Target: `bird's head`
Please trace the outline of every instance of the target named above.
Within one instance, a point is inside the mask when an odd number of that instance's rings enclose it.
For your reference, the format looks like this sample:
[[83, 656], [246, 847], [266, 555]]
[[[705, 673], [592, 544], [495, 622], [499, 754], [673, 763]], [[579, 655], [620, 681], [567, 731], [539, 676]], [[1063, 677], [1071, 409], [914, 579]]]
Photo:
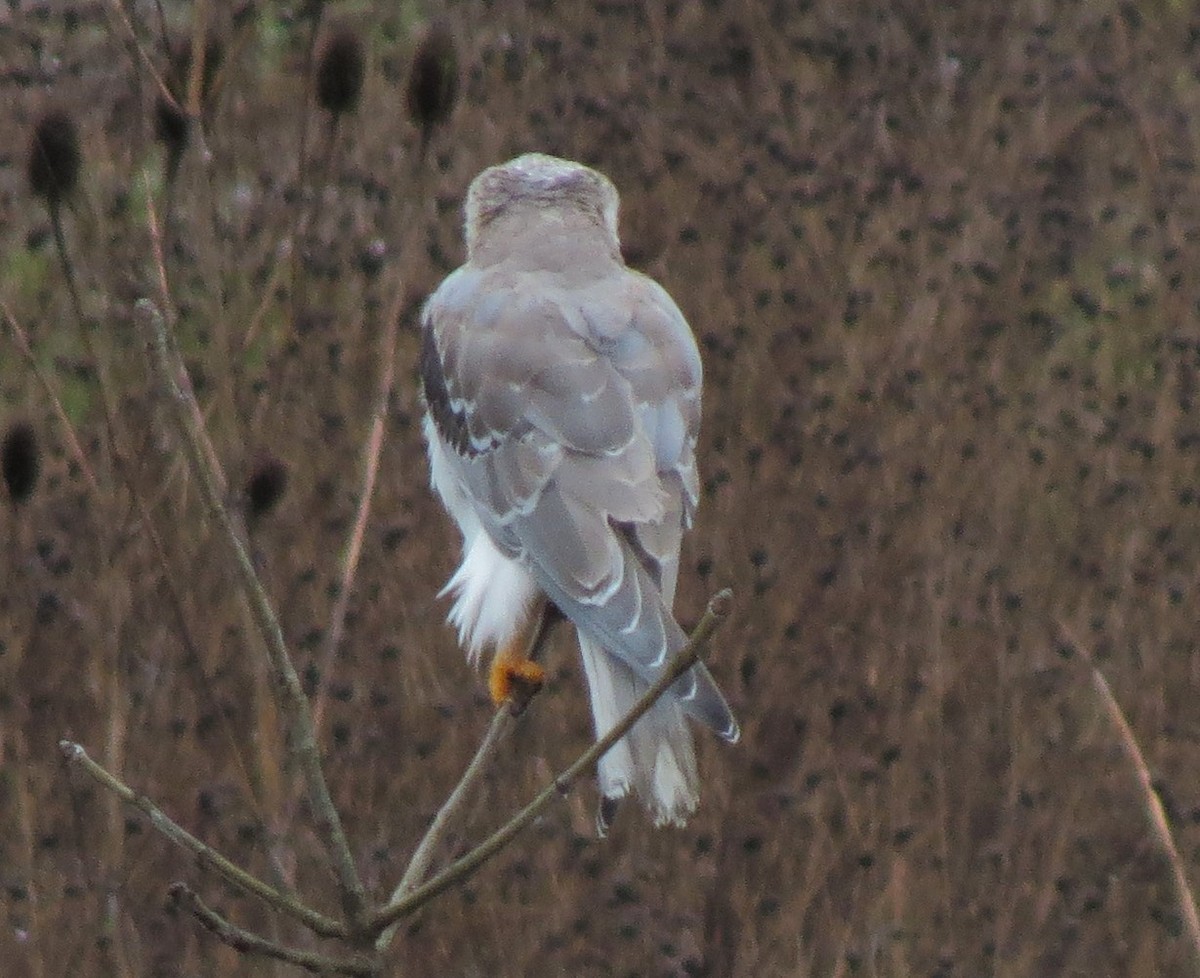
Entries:
[[601, 173], [579, 163], [539, 153], [529, 153], [483, 171], [471, 182], [466, 203], [465, 237], [469, 255], [474, 255], [476, 248], [492, 228], [507, 218], [513, 217], [534, 224], [546, 219], [583, 219], [599, 228], [612, 251], [619, 252], [617, 227], [619, 196], [612, 182]]

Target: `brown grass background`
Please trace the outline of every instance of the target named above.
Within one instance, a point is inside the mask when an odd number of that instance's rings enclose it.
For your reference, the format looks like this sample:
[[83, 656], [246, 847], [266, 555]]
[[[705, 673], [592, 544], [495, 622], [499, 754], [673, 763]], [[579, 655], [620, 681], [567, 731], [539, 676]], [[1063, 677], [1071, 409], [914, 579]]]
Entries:
[[[1200, 660], [1196, 612], [1200, 542], [1200, 176], [1200, 14], [1191, 3], [780, 0], [474, 1], [445, 5], [462, 57], [462, 98], [422, 166], [401, 98], [410, 54], [435, 4], [329, 3], [325, 20], [358, 28], [370, 49], [364, 101], [330, 140], [327, 119], [313, 111], [304, 179], [297, 180], [307, 30], [300, 3], [266, 3], [239, 34], [220, 4], [215, 27], [229, 43], [201, 157], [194, 139], [166, 211], [174, 240], [167, 257], [184, 343], [222, 460], [236, 489], [266, 456], [284, 460], [290, 476], [281, 506], [252, 530], [256, 557], [308, 686], [328, 697], [322, 736], [332, 788], [371, 891], [385, 894], [491, 716], [481, 680], [462, 660], [436, 594], [456, 560], [456, 538], [427, 488], [414, 369], [418, 303], [462, 255], [459, 204], [480, 168], [534, 148], [599, 166], [621, 189], [628, 258], [669, 288], [700, 337], [706, 366], [702, 509], [681, 572], [679, 616], [693, 622], [713, 589], [730, 584], [738, 601], [710, 659], [745, 726], [737, 748], [702, 740], [703, 807], [686, 830], [657, 831], [630, 805], [606, 841], [592, 837], [593, 788], [582, 785], [476, 876], [405, 924], [394, 951], [396, 975], [982, 976], [1184, 975], [1194, 967], [1165, 860], [1152, 840], [1134, 777], [1093, 694], [1077, 640], [1103, 669], [1145, 753], [1190, 878], [1200, 881]], [[295, 942], [306, 938], [200, 872], [144, 823], [61, 766], [55, 743], [72, 737], [197, 834], [268, 877], [292, 880], [326, 910], [337, 904], [282, 741], [250, 620], [164, 416], [132, 318], [133, 301], [156, 292], [140, 174], [162, 171], [149, 120], [155, 88], [110, 3], [20, 2], [0, 10], [0, 295], [29, 332], [96, 467], [103, 498], [89, 493], [42, 391], [7, 335], [0, 346], [0, 424], [32, 422], [43, 446], [41, 481], [27, 506], [0, 508], [0, 967], [6, 976], [287, 974], [287, 969], [243, 961], [162, 907], [168, 882], [184, 878], [237, 922]], [[121, 397], [121, 443], [165, 544], [196, 654], [186, 652], [147, 533], [113, 467], [98, 409], [97, 366], [82, 355], [44, 209], [24, 185], [29, 125], [49, 106], [66, 106], [82, 128], [84, 176], [64, 221], [109, 379]], [[550, 679], [449, 844], [457, 852], [502, 819], [590, 741], [574, 646], [563, 634], [551, 652]], [[384, 321], [399, 294], [403, 317], [380, 487], [339, 655], [323, 671], [320, 651], [356, 500]], [[315, 200], [311, 241], [280, 257], [305, 200]], [[152, 4], [125, 4], [143, 43], [157, 53]], [[192, 8], [173, 2], [167, 15], [186, 34]]]

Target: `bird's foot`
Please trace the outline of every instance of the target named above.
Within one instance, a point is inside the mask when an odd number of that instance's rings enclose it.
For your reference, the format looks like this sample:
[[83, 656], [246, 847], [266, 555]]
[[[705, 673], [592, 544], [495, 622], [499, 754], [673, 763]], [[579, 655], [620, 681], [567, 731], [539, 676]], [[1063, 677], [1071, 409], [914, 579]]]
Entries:
[[513, 714], [518, 715], [523, 712], [532, 698], [541, 688], [544, 682], [545, 674], [543, 668], [533, 661], [525, 658], [509, 658], [499, 654], [492, 663], [489, 679], [489, 689], [493, 702], [498, 706], [506, 702], [510, 703]]

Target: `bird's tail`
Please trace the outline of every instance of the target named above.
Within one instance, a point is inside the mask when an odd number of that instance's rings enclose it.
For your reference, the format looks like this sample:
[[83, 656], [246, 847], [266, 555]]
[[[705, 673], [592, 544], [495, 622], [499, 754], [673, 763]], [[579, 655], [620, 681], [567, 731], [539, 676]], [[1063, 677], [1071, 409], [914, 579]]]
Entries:
[[[634, 790], [658, 824], [682, 824], [697, 807], [699, 782], [692, 737], [681, 701], [669, 691], [599, 761], [599, 784], [603, 798], [597, 821], [599, 832], [604, 835], [618, 800]], [[579, 637], [584, 670], [587, 678], [597, 738], [608, 732], [629, 710], [650, 684], [581, 633]]]

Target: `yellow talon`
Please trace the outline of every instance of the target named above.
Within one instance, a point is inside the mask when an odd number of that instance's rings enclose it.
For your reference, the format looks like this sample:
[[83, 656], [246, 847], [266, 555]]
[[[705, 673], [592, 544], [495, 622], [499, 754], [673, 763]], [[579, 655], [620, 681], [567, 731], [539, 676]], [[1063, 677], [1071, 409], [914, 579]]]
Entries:
[[492, 700], [496, 706], [509, 702], [514, 715], [520, 714], [543, 685], [545, 677], [544, 669], [531, 658], [541, 649], [551, 627], [562, 616], [540, 595], [524, 625], [502, 645], [498, 646], [491, 664], [488, 684]]
[[543, 668], [531, 660], [525, 659], [506, 660], [498, 654], [492, 664], [489, 679], [489, 688], [493, 702], [498, 706], [508, 700], [522, 708], [540, 689], [544, 682], [545, 674]]

